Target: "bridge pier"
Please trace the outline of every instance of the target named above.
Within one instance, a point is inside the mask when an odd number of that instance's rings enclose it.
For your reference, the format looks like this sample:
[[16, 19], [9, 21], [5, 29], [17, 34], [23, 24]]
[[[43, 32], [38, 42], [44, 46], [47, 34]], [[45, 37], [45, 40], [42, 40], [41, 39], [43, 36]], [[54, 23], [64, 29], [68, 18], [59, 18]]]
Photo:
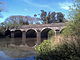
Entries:
[[41, 42], [41, 31], [39, 30], [37, 30], [37, 44], [38, 46]]
[[11, 44], [15, 43], [14, 42], [14, 31], [11, 31]]
[[14, 42], [14, 31], [11, 31], [11, 39], [10, 46], [14, 46], [15, 45]]
[[55, 36], [59, 35], [60, 34], [60, 30], [55, 30]]
[[11, 31], [11, 38], [14, 38], [14, 31]]
[[22, 44], [25, 45], [26, 43], [26, 31], [22, 31]]

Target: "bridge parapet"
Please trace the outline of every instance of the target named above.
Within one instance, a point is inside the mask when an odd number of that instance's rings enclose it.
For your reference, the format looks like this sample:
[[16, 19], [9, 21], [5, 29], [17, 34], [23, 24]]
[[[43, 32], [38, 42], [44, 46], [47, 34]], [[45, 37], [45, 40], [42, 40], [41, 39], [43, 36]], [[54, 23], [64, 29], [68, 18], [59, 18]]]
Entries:
[[55, 23], [51, 24], [40, 24], [28, 25], [24, 25], [19, 28], [23, 28], [21, 29], [29, 28], [39, 28], [43, 27], [41, 28], [46, 27], [58, 27], [65, 26], [67, 24], [65, 23]]

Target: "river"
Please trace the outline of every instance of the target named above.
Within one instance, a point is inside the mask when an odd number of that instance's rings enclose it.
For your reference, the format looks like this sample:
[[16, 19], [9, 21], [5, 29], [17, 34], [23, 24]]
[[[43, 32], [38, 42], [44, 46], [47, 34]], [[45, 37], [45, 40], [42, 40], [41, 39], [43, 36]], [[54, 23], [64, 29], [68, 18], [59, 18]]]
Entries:
[[[21, 38], [15, 38], [13, 39], [13, 42], [11, 38], [2, 38], [2, 39], [0, 38], [0, 60], [35, 60], [36, 53], [34, 49], [29, 49], [25, 45], [21, 45]], [[32, 44], [34, 46], [34, 44], [36, 43], [36, 39], [35, 40], [34, 39], [29, 39], [25, 41], [29, 41], [28, 43], [25, 44], [29, 44], [30, 47], [32, 47]], [[12, 46], [10, 44], [14, 43], [15, 44], [15, 46]], [[31, 43], [32, 40], [34, 40], [33, 43]], [[30, 40], [30, 41], [29, 40]], [[30, 45], [31, 44], [31, 45]]]
[[26, 57], [20, 58], [13, 58], [9, 56], [8, 56], [2, 51], [0, 51], [0, 60], [35, 60], [35, 57], [33, 56]]

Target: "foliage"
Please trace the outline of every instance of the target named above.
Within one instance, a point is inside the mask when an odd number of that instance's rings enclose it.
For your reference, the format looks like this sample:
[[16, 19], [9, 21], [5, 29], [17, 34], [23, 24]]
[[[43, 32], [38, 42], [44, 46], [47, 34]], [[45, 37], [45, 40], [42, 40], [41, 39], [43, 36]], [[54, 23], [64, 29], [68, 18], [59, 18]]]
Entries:
[[[68, 23], [67, 27], [63, 30], [63, 37], [64, 37], [62, 41], [64, 42], [62, 45], [61, 41], [59, 45], [57, 43], [55, 47], [54, 43], [56, 42], [53, 42], [53, 44], [49, 43], [51, 48], [50, 47], [49, 51], [46, 52], [46, 55], [43, 51], [42, 53], [43, 50], [42, 49], [45, 48], [49, 49], [46, 47], [49, 45], [45, 46], [44, 44], [44, 48], [43, 46], [38, 47], [41, 49], [39, 50], [36, 51], [40, 51], [38, 57], [38, 59], [45, 60], [80, 60], [80, 0], [75, 0], [75, 4], [73, 6], [71, 13], [72, 13], [74, 14], [70, 16], [73, 16], [71, 18], [72, 20]], [[56, 37], [57, 39], [59, 38], [57, 37]], [[45, 52], [46, 50], [47, 49], [44, 50]]]
[[71, 19], [72, 19], [69, 23], [66, 28], [63, 32], [64, 35], [68, 35], [80, 37], [80, 0], [75, 0], [75, 4], [73, 5], [71, 13], [73, 13], [73, 15], [70, 15]]
[[55, 35], [55, 32], [52, 30], [51, 29], [48, 33], [48, 38], [50, 38]]
[[37, 51], [38, 55], [37, 59], [38, 58], [40, 58], [40, 57], [44, 59], [45, 60], [46, 60], [48, 54], [47, 53], [51, 51], [51, 42], [49, 40], [45, 40], [38, 46], [36, 46], [35, 50]]
[[47, 24], [48, 23], [60, 22], [64, 22], [65, 21], [64, 14], [60, 12], [51, 12], [47, 13], [46, 11], [42, 10], [41, 11], [40, 17], [44, 22], [45, 23]]
[[80, 36], [80, 21], [79, 20], [75, 20], [70, 22], [69, 23], [66, 28], [65, 28], [63, 32], [64, 36]]
[[[7, 28], [12, 28], [23, 25], [28, 25], [29, 24], [27, 20], [27, 17], [25, 16], [11, 16], [4, 21], [6, 22], [2, 22], [6, 25], [3, 25]], [[24, 20], [25, 18], [25, 22]]]
[[[80, 51], [77, 50], [77, 46], [76, 48], [74, 44], [70, 44], [66, 42], [62, 44], [63, 43], [57, 44], [55, 46], [55, 42], [53, 42], [53, 45], [51, 40], [45, 40], [45, 41], [40, 44], [40, 45], [35, 48], [35, 51], [36, 49], [38, 56], [37, 54], [36, 60], [40, 60], [38, 59], [45, 60], [77, 60], [75, 59], [79, 60], [80, 58]], [[57, 37], [56, 36], [56, 38], [57, 38]]]
[[47, 12], [46, 12], [43, 10], [41, 10], [41, 16], [40, 14], [41, 19], [45, 22], [43, 23], [47, 23], [46, 20]]
[[[43, 53], [41, 52], [45, 53], [50, 51], [48, 50], [51, 50], [51, 46], [50, 48], [51, 45], [49, 40], [45, 40], [41, 43], [42, 44], [38, 46], [34, 49], [38, 50], [37, 53]], [[46, 47], [45, 48], [45, 46], [46, 46]]]

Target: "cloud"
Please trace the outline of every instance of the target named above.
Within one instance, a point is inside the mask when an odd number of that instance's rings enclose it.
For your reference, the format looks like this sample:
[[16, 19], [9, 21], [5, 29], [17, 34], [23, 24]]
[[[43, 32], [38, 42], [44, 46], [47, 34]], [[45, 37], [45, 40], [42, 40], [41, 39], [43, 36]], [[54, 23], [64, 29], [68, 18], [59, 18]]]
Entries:
[[65, 10], [69, 10], [70, 8], [71, 5], [72, 7], [72, 3], [66, 2], [62, 2], [64, 3], [59, 3], [60, 8]]
[[54, 9], [48, 5], [44, 4], [46, 5], [35, 3], [29, 0], [21, 0], [28, 4], [32, 6], [43, 8], [46, 8], [52, 10]]

